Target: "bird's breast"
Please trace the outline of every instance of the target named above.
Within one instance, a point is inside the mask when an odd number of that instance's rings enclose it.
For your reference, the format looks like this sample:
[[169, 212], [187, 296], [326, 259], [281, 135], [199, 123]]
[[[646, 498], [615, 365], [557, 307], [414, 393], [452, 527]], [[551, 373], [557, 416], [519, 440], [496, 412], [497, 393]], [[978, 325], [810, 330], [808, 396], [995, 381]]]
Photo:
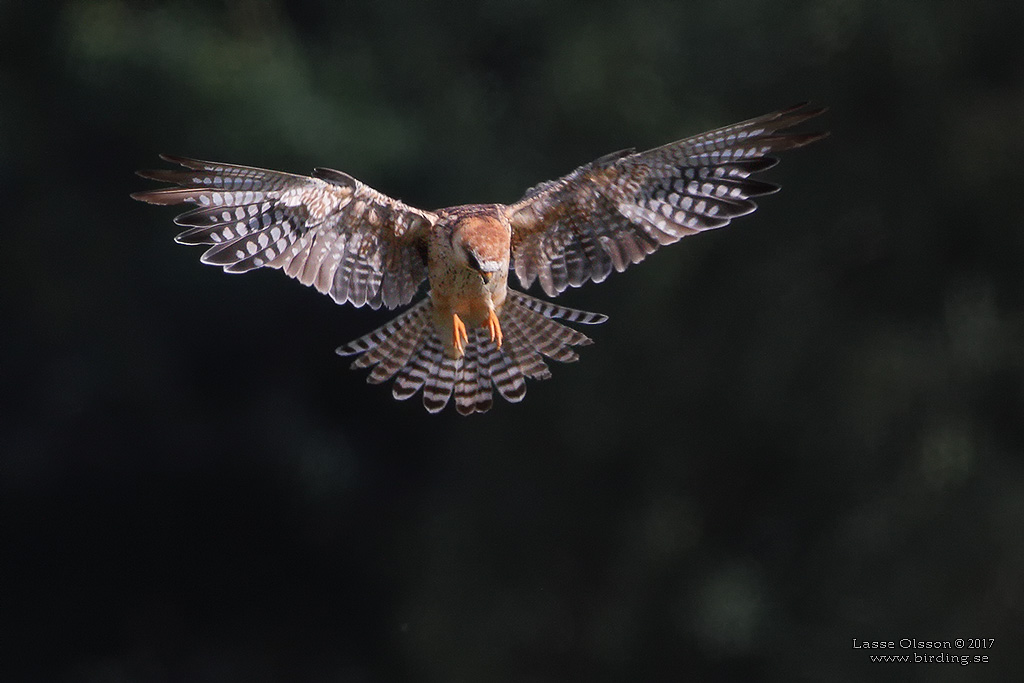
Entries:
[[487, 320], [491, 310], [499, 312], [505, 300], [507, 291], [507, 271], [497, 273], [486, 284], [478, 274], [470, 270], [462, 268], [445, 273], [438, 279], [431, 278], [431, 296], [436, 310], [444, 316], [458, 315], [468, 327], [480, 326]]

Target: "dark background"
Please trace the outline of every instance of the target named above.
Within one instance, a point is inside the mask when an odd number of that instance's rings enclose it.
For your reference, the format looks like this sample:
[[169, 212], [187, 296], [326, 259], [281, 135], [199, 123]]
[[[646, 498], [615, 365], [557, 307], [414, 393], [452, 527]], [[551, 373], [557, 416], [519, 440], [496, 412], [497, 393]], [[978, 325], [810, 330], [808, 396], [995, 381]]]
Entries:
[[[3, 194], [0, 526], [0, 681], [128, 681], [1009, 680], [1020, 676], [1024, 561], [1024, 195], [1020, 168], [1024, 145], [1024, 3], [995, 1], [896, 3], [841, 1], [506, 3], [306, 2], [0, 2], [0, 190]], [[577, 365], [553, 366], [553, 380], [530, 384], [527, 400], [469, 419], [391, 400], [389, 388], [369, 386], [332, 349], [386, 321], [388, 313], [342, 307], [270, 270], [236, 278], [197, 263], [201, 251], [174, 245], [173, 210], [137, 204], [127, 194], [154, 185], [132, 175], [166, 152], [302, 172], [329, 165], [422, 208], [518, 198], [526, 187], [616, 149], [649, 147], [805, 100], [832, 108], [809, 129], [831, 129], [829, 140], [787, 155], [765, 178], [785, 186], [753, 216], [663, 251], [603, 284], [565, 293], [560, 302], [609, 314]], [[871, 664], [851, 640], [948, 640], [994, 637], [989, 664]]]

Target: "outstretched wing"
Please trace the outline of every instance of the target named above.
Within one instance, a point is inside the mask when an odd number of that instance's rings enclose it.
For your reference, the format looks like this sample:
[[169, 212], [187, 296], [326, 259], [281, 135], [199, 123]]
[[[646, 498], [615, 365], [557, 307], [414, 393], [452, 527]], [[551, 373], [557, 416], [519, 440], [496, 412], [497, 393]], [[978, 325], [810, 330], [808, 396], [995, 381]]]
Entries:
[[198, 207], [174, 218], [176, 224], [189, 228], [175, 237], [179, 243], [211, 245], [200, 259], [205, 263], [222, 266], [226, 272], [242, 272], [265, 266], [284, 270], [286, 274], [329, 295], [340, 304], [396, 307], [409, 302], [427, 275], [425, 260], [426, 236], [437, 215], [410, 207], [378, 192], [346, 174], [328, 169], [316, 169], [311, 177], [256, 168], [161, 155], [164, 160], [179, 164], [189, 170], [139, 171], [142, 177], [175, 184], [179, 187], [134, 193], [134, 199], [156, 204], [194, 204]]
[[828, 133], [786, 133], [782, 132], [823, 112], [823, 108], [807, 108], [806, 103], [639, 153], [628, 150], [603, 157], [560, 179], [531, 188], [522, 199], [509, 207], [512, 235], [511, 247], [516, 273], [525, 288], [538, 279], [549, 297], [588, 281], [603, 282], [613, 267], [621, 273], [630, 263], [638, 263], [661, 245], [672, 244], [687, 235], [728, 224], [732, 218], [755, 211], [756, 205], [750, 198], [778, 191], [778, 186], [748, 177], [777, 163], [771, 153], [799, 147], [825, 137]]

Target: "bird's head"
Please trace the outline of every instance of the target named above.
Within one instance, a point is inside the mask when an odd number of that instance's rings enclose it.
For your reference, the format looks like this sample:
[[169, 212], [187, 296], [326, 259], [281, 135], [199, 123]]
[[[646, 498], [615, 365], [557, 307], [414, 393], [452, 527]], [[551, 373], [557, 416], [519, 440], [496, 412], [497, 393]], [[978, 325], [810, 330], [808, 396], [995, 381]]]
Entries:
[[509, 259], [509, 232], [497, 219], [489, 217], [472, 216], [459, 221], [453, 234], [453, 245], [456, 259], [460, 265], [477, 273], [485, 283], [489, 283], [494, 277], [503, 273], [507, 270]]

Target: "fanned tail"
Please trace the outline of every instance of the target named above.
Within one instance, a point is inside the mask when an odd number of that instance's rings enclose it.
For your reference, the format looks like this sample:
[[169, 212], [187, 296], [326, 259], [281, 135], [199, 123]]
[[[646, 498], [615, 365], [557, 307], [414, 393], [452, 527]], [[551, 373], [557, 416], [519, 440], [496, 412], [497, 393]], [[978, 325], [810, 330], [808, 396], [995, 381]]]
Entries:
[[447, 356], [432, 321], [432, 304], [429, 297], [387, 324], [337, 349], [339, 355], [358, 355], [352, 368], [373, 367], [367, 379], [372, 384], [394, 379], [392, 394], [398, 400], [408, 399], [422, 389], [422, 402], [428, 412], [438, 413], [454, 398], [457, 411], [464, 415], [487, 412], [493, 404], [493, 388], [508, 402], [520, 402], [526, 394], [526, 379], [547, 379], [551, 374], [544, 357], [563, 362], [574, 362], [579, 356], [571, 347], [591, 344], [592, 340], [581, 332], [554, 321], [561, 320], [583, 324], [598, 324], [608, 319], [604, 315], [563, 307], [510, 290], [498, 318], [504, 332], [504, 342], [500, 350], [482, 328], [469, 329], [464, 355], [456, 360]]

